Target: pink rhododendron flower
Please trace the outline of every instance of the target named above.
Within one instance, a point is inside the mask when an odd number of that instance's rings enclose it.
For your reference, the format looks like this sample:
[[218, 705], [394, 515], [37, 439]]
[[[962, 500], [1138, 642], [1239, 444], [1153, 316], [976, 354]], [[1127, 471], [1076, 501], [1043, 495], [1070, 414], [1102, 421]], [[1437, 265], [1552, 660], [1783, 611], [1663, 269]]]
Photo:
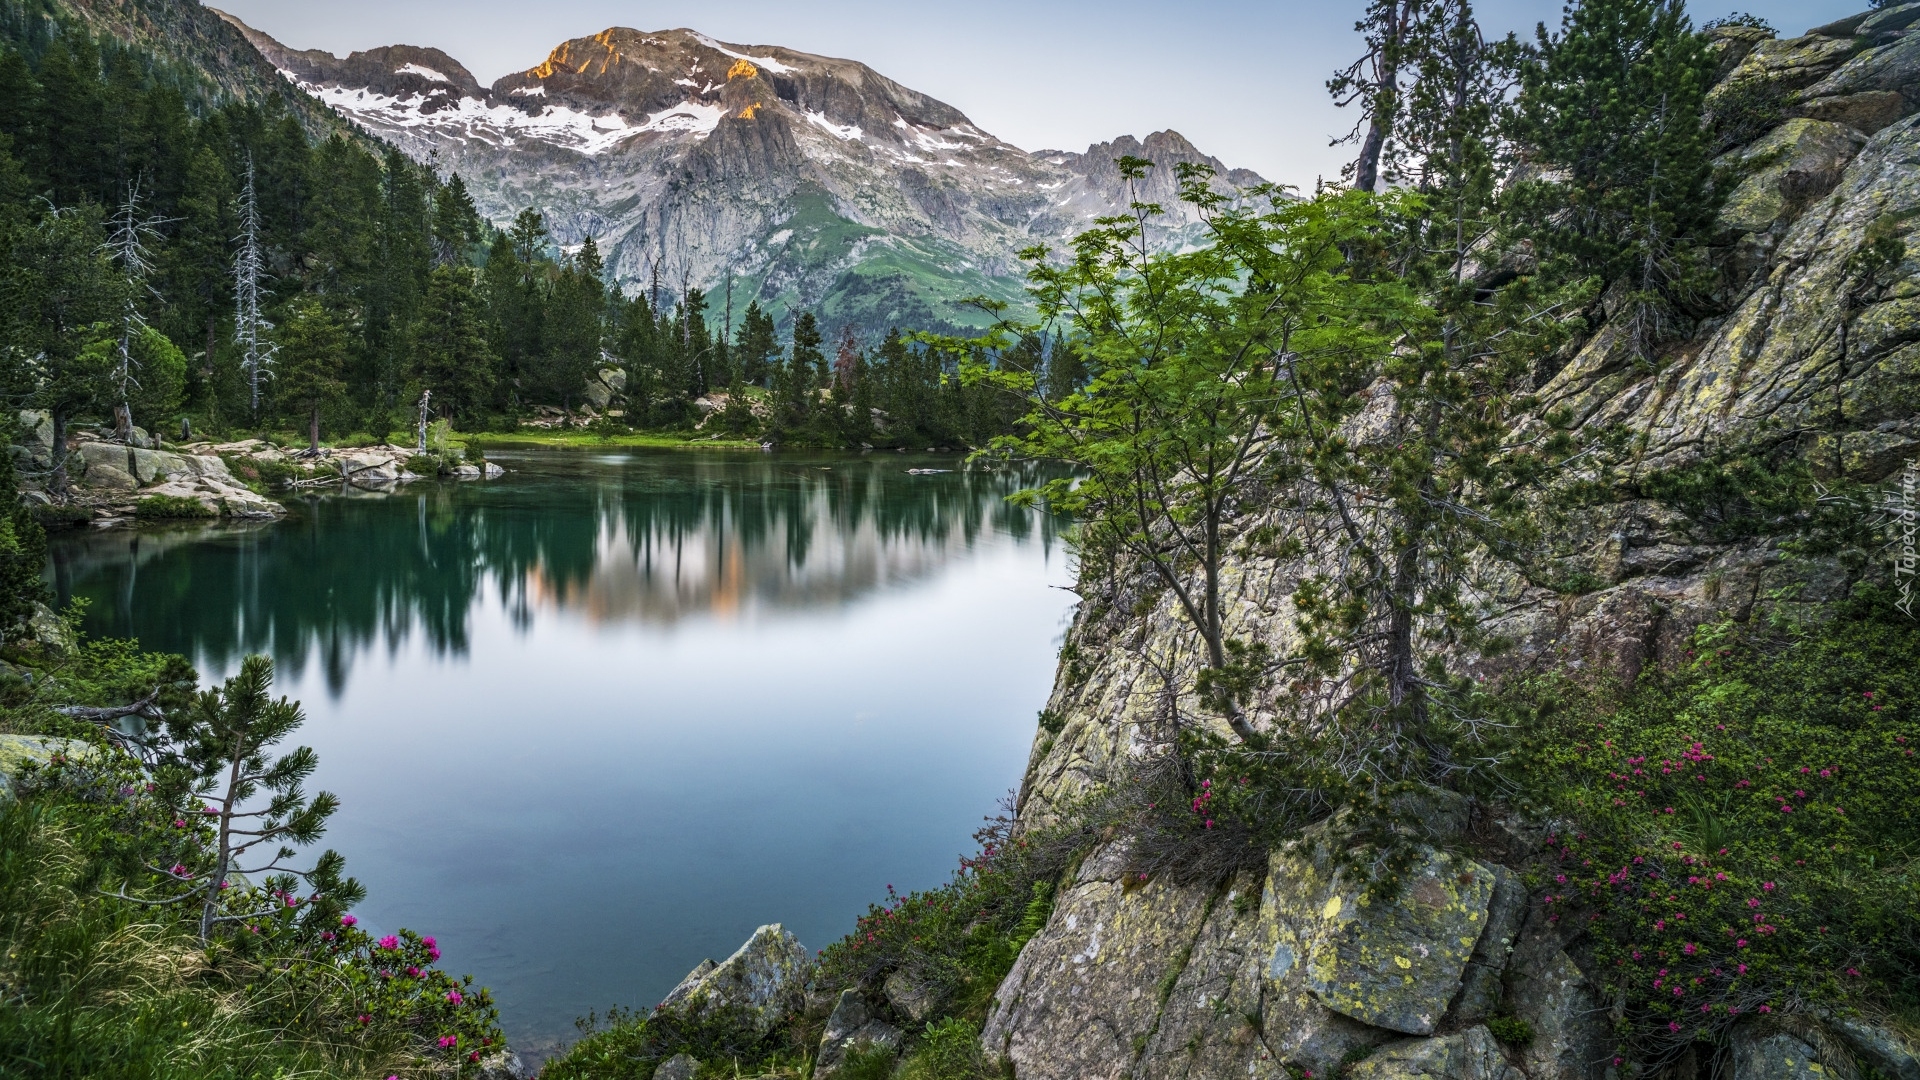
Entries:
[[450, 990], [446, 995], [446, 1000], [455, 1005], [461, 1005], [464, 999], [458, 990]]
[[340, 923], [344, 927], [351, 927], [357, 924], [358, 919], [354, 916], [349, 914], [341, 916]]

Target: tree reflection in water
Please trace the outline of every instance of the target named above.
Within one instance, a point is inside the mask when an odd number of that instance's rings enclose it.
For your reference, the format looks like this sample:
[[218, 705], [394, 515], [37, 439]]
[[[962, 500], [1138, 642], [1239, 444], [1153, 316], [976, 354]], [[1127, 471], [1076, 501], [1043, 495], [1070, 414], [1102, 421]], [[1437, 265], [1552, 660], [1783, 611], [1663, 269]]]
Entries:
[[[1057, 520], [1007, 503], [1008, 494], [1043, 480], [1046, 467], [1027, 462], [969, 466], [953, 457], [664, 452], [634, 453], [521, 452], [494, 456], [512, 471], [505, 480], [459, 484], [425, 483], [387, 493], [365, 492], [295, 501], [289, 519], [278, 523], [69, 533], [55, 537], [50, 563], [57, 595], [87, 598], [89, 634], [139, 638], [147, 647], [186, 653], [209, 674], [231, 670], [247, 652], [268, 652], [292, 675], [317, 656], [334, 695], [343, 690], [355, 655], [382, 644], [391, 652], [418, 631], [438, 654], [466, 654], [470, 615], [479, 603], [499, 602], [523, 631], [543, 612], [604, 622], [636, 622], [665, 627], [689, 618], [745, 619], [846, 604], [875, 590], [922, 577], [984, 541], [1057, 545]], [[913, 476], [913, 467], [954, 470]]]

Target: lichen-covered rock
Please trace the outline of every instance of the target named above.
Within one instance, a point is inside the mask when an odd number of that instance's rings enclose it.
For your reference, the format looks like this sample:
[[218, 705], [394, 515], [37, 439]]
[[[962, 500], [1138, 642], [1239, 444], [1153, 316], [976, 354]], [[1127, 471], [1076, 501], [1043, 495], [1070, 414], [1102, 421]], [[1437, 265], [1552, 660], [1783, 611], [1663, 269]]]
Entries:
[[1730, 194], [1720, 215], [1720, 227], [1731, 234], [1769, 230], [1775, 223], [1795, 217], [1803, 207], [1831, 191], [1839, 182], [1848, 163], [1856, 156], [1866, 140], [1859, 132], [1838, 123], [1801, 118], [1787, 121], [1725, 162], [1735, 167], [1744, 162], [1766, 162], [1750, 174]]
[[694, 1080], [699, 1068], [699, 1062], [689, 1054], [679, 1053], [658, 1064], [652, 1075], [654, 1080]]
[[1859, 51], [1860, 45], [1851, 37], [1808, 36], [1799, 38], [1767, 40], [1757, 43], [1719, 86], [1709, 96], [1709, 109], [1718, 98], [1740, 84], [1762, 81], [1784, 90], [1794, 90], [1812, 85], [1844, 64]]
[[1527, 892], [1513, 872], [1497, 865], [1489, 868], [1495, 879], [1487, 910], [1486, 926], [1464, 970], [1460, 992], [1448, 1010], [1452, 1024], [1479, 1023], [1492, 1015], [1500, 1001], [1503, 975], [1525, 917]]
[[657, 1007], [663, 1009], [677, 1005], [686, 999], [704, 978], [719, 966], [716, 961], [706, 958], [694, 967], [663, 999]]
[[1870, 135], [1895, 122], [1908, 112], [1906, 99], [1896, 91], [1870, 90], [1855, 93], [1808, 98], [1793, 106], [1791, 112], [1796, 116], [1839, 123]]
[[[1801, 96], [1808, 99], [1854, 94], [1870, 91], [1889, 91], [1899, 93], [1909, 102], [1920, 101], [1920, 36], [1908, 35], [1860, 53], [1826, 76], [1806, 86]], [[1801, 39], [1815, 42], [1826, 39]]]
[[1455, 1034], [1392, 1044], [1351, 1065], [1345, 1075], [1346, 1080], [1525, 1080], [1520, 1072], [1507, 1063], [1498, 1045], [1485, 1026], [1475, 1026]]
[[1900, 1034], [1890, 1028], [1849, 1017], [1833, 1020], [1827, 1025], [1846, 1045], [1859, 1060], [1871, 1066], [1888, 1080], [1920, 1080], [1920, 1050], [1906, 1041]]
[[999, 989], [981, 1041], [989, 1057], [1009, 1063], [1021, 1080], [1075, 1080], [1094, 1077], [1145, 1078], [1230, 1075], [1276, 1080], [1282, 1075], [1259, 1038], [1259, 924], [1243, 892], [1129, 876], [1125, 844], [1101, 847], [1083, 862], [1072, 885], [1063, 890], [1044, 930], [1026, 945]]
[[757, 1030], [767, 1031], [801, 1007], [814, 962], [794, 936], [777, 923], [762, 926], [733, 954], [701, 975], [698, 967], [689, 979], [694, 985], [677, 987], [660, 1008], [682, 1010], [694, 1017], [724, 1010], [741, 1012]]
[[1425, 848], [1387, 896], [1374, 896], [1367, 884], [1304, 855], [1298, 845], [1274, 854], [1268, 880], [1269, 899], [1278, 933], [1268, 966], [1268, 978], [1279, 984], [1299, 980], [1328, 1008], [1371, 1025], [1414, 1035], [1433, 1033], [1459, 991], [1467, 963], [1484, 932], [1495, 881], [1494, 872], [1474, 861]]
[[1920, 2], [1883, 7], [1871, 13], [1854, 31], [1854, 36], [1876, 41], [1887, 39], [1906, 30], [1920, 19]]
[[22, 773], [33, 767], [46, 767], [57, 757], [83, 762], [95, 760], [99, 754], [98, 749], [82, 740], [53, 737], [0, 734], [0, 806], [7, 805], [15, 796], [14, 787]]
[[814, 1063], [813, 1078], [823, 1080], [838, 1073], [849, 1052], [866, 1047], [880, 1046], [898, 1052], [904, 1044], [904, 1032], [874, 1017], [857, 990], [849, 989], [841, 993], [827, 1022]]
[[1757, 1030], [1736, 1030], [1733, 1042], [1733, 1080], [1827, 1080], [1826, 1071], [1818, 1062], [1816, 1053], [1803, 1042], [1784, 1032], [1765, 1033]]

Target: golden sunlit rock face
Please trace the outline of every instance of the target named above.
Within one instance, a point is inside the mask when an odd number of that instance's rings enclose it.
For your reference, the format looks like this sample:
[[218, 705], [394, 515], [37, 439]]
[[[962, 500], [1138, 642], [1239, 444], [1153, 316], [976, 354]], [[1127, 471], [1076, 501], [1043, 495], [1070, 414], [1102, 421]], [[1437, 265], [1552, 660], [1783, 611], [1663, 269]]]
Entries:
[[730, 81], [736, 78], [753, 78], [758, 76], [758, 67], [743, 58], [734, 62], [727, 72], [727, 79]]

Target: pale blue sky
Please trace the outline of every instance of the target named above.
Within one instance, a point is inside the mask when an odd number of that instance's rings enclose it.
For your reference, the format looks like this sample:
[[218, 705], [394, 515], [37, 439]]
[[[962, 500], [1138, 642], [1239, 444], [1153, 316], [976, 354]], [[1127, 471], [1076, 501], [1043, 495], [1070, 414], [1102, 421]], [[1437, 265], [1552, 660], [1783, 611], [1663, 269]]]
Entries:
[[[438, 47], [465, 63], [483, 83], [538, 63], [557, 43], [619, 25], [648, 31], [686, 26], [728, 42], [776, 45], [859, 60], [894, 79], [964, 110], [980, 127], [1023, 148], [1082, 150], [1093, 142], [1171, 127], [1232, 166], [1254, 168], [1271, 179], [1310, 186], [1317, 175], [1335, 175], [1351, 150], [1327, 145], [1353, 121], [1329, 105], [1323, 82], [1357, 50], [1352, 24], [1361, 3], [1233, 0], [977, 0], [964, 4], [858, 0], [711, 0], [697, 4], [610, 0], [213, 0], [222, 7], [291, 46], [340, 52], [398, 43]], [[1866, 6], [1861, 0], [1705, 0], [1691, 9], [1697, 23], [1741, 9], [1762, 16], [1788, 37]], [[1555, 0], [1485, 0], [1480, 15], [1489, 32], [1524, 31], [1543, 19], [1557, 27], [1562, 6]]]

